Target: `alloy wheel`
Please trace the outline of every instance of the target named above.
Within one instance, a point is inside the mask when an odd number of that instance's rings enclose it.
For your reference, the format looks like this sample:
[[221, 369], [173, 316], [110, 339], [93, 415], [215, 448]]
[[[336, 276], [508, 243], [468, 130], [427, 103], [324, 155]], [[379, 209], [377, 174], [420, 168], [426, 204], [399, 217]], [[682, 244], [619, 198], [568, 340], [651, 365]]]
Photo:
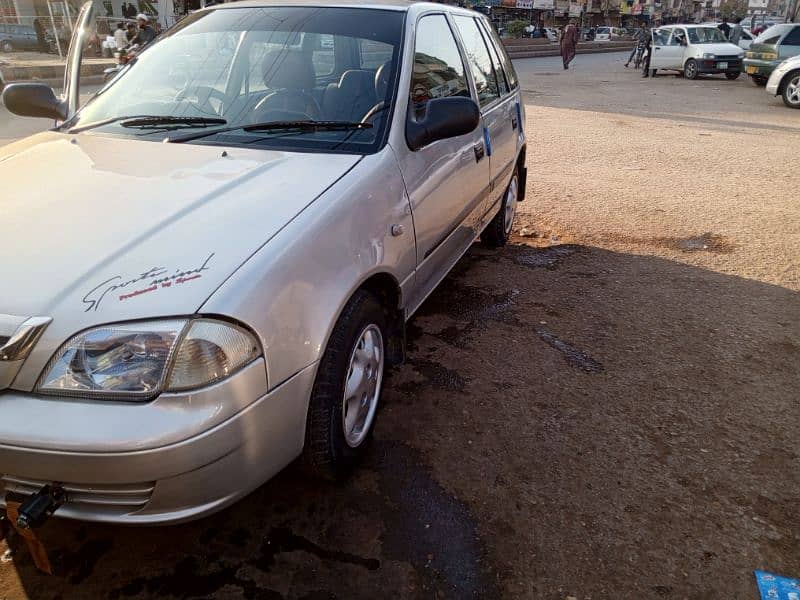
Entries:
[[517, 205], [518, 193], [518, 178], [515, 172], [506, 192], [504, 214], [504, 230], [506, 235], [510, 234], [512, 228]]
[[784, 98], [787, 104], [793, 107], [800, 107], [800, 72], [799, 72], [792, 75], [786, 85], [784, 92]]
[[369, 324], [362, 330], [351, 353], [343, 398], [342, 413], [342, 423], [346, 443], [352, 448], [358, 447], [367, 436], [375, 416], [384, 370], [384, 343], [380, 328], [374, 324]]

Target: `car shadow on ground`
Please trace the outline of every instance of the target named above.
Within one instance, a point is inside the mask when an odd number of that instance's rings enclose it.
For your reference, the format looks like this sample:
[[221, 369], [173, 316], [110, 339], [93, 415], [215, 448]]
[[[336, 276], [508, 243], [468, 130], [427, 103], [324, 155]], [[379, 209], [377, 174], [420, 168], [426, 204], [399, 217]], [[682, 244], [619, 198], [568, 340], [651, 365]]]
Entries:
[[[410, 325], [408, 362], [388, 377], [375, 438], [363, 468], [348, 482], [325, 485], [309, 481], [295, 465], [221, 514], [182, 526], [139, 529], [51, 520], [41, 532], [57, 570], [55, 577], [38, 573], [16, 539], [10, 562], [0, 563], [0, 587], [9, 598], [365, 598], [614, 597], [754, 598], [753, 568], [800, 575], [798, 540], [800, 469], [797, 442], [800, 347], [800, 297], [795, 291], [690, 266], [681, 261], [567, 244], [538, 249], [520, 243], [495, 252], [476, 245], [426, 303]], [[734, 247], [689, 246], [685, 252], [735, 252]]]

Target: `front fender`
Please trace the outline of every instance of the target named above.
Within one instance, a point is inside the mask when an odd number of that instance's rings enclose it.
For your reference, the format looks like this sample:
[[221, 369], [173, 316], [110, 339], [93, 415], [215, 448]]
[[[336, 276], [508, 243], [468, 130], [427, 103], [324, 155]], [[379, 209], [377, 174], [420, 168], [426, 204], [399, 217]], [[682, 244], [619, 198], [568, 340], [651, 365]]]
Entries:
[[[416, 251], [411, 210], [396, 160], [387, 145], [383, 151], [363, 158], [354, 168], [310, 205], [246, 262], [208, 299], [198, 312], [227, 315], [247, 324], [259, 335], [265, 354], [270, 390], [320, 358], [338, 316], [354, 291], [372, 274], [385, 272], [401, 284], [401, 297], [413, 284], [413, 275], [416, 265]], [[402, 225], [403, 235], [392, 236], [392, 225]]]

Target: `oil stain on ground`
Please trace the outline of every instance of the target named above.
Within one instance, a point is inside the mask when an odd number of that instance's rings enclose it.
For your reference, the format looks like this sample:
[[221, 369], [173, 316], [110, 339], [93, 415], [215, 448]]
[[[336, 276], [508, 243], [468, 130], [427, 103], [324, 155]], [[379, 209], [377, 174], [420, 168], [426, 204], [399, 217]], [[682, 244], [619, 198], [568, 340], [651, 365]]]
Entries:
[[500, 596], [482, 567], [486, 564], [485, 553], [477, 533], [477, 523], [463, 502], [448, 494], [430, 474], [418, 451], [400, 442], [375, 442], [374, 453], [380, 488], [388, 501], [383, 507], [384, 532], [382, 542], [384, 558], [408, 562], [414, 567], [425, 586], [421, 597], [490, 598]]

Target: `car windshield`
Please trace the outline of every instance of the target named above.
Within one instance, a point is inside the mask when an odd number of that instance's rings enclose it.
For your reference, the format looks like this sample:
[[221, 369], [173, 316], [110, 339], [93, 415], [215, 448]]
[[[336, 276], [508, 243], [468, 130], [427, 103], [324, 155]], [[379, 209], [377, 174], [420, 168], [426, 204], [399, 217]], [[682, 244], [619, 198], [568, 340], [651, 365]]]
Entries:
[[721, 30], [715, 27], [690, 27], [688, 30], [688, 35], [690, 43], [695, 44], [720, 43], [726, 42], [727, 40]]
[[[66, 131], [89, 130], [155, 141], [186, 139], [192, 143], [243, 144], [259, 147], [367, 153], [376, 151], [384, 142], [394, 96], [395, 80], [403, 31], [404, 13], [390, 10], [318, 7], [238, 7], [196, 12], [178, 24], [162, 38], [141, 52], [72, 119], [63, 125]], [[269, 123], [271, 127], [247, 127]]]

